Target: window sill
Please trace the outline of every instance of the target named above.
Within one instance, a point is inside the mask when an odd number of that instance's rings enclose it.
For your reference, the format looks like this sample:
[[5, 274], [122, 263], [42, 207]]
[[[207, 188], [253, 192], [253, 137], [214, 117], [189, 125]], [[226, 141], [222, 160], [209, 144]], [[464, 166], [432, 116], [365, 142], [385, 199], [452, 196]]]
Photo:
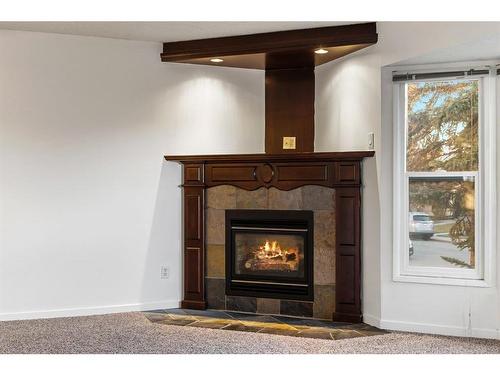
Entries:
[[396, 282], [417, 283], [424, 284], [447, 285], [457, 286], [472, 287], [477, 287], [486, 288], [494, 286], [485, 280], [473, 279], [466, 279], [443, 277], [420, 276], [408, 275], [393, 275], [393, 281]]

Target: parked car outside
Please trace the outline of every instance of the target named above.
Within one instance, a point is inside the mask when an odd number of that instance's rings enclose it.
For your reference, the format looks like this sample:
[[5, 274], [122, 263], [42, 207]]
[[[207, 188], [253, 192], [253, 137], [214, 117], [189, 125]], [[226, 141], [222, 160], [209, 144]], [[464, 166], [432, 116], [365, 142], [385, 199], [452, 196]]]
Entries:
[[422, 212], [409, 212], [409, 230], [410, 238], [420, 238], [428, 240], [434, 235], [434, 222], [431, 218], [429, 214]]

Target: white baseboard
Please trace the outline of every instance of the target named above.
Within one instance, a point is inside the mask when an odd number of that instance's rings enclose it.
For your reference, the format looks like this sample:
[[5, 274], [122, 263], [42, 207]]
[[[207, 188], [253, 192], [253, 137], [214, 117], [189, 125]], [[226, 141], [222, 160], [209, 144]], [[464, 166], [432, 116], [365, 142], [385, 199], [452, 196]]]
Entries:
[[476, 328], [467, 329], [466, 327], [429, 324], [390, 320], [382, 320], [377, 317], [369, 315], [364, 315], [364, 322], [370, 325], [383, 329], [398, 331], [432, 334], [452, 336], [481, 338], [492, 339], [500, 339], [500, 330]]
[[161, 301], [119, 305], [97, 306], [92, 307], [74, 308], [39, 311], [28, 311], [8, 313], [0, 313], [0, 321], [24, 320], [33, 319], [39, 319], [65, 317], [85, 316], [127, 312], [142, 311], [172, 308], [177, 308], [180, 306], [180, 302], [175, 300], [165, 300]]

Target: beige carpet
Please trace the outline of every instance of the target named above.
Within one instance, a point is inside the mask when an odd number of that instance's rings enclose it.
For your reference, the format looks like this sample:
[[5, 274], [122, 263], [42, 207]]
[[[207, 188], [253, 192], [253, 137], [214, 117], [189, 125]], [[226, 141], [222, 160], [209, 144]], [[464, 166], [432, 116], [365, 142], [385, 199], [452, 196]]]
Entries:
[[84, 317], [0, 322], [0, 353], [312, 353], [500, 353], [500, 341], [398, 333], [333, 341], [329, 340], [288, 337], [258, 333], [227, 331], [203, 328], [181, 327], [151, 323], [142, 313], [126, 313]]

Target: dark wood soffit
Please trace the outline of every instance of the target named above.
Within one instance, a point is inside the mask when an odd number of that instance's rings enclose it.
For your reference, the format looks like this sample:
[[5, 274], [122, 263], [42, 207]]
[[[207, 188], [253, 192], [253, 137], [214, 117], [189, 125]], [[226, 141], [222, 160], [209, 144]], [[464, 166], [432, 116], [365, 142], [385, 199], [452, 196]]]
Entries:
[[[315, 76], [313, 68], [265, 70], [265, 154], [285, 154], [290, 153], [294, 154], [314, 151], [314, 137], [315, 129], [314, 125], [315, 93]], [[283, 137], [296, 137], [296, 149], [283, 149]]]
[[[272, 54], [277, 54], [295, 52], [299, 54], [312, 54], [315, 49], [320, 48], [331, 49], [329, 54], [315, 56], [313, 65], [319, 65], [366, 47], [376, 43], [378, 39], [376, 31], [376, 23], [357, 24], [316, 28], [225, 37], [163, 43], [162, 62], [176, 62], [259, 69], [274, 68], [268, 61]], [[227, 61], [216, 65], [208, 60], [214, 57], [228, 57]], [[297, 66], [292, 59], [288, 59], [293, 66]]]
[[173, 161], [183, 163], [233, 163], [260, 162], [264, 163], [269, 162], [296, 162], [341, 161], [358, 161], [368, 157], [374, 157], [375, 151], [349, 151], [347, 152], [311, 152], [292, 154], [241, 154], [202, 155], [165, 155], [164, 158], [168, 161]]

